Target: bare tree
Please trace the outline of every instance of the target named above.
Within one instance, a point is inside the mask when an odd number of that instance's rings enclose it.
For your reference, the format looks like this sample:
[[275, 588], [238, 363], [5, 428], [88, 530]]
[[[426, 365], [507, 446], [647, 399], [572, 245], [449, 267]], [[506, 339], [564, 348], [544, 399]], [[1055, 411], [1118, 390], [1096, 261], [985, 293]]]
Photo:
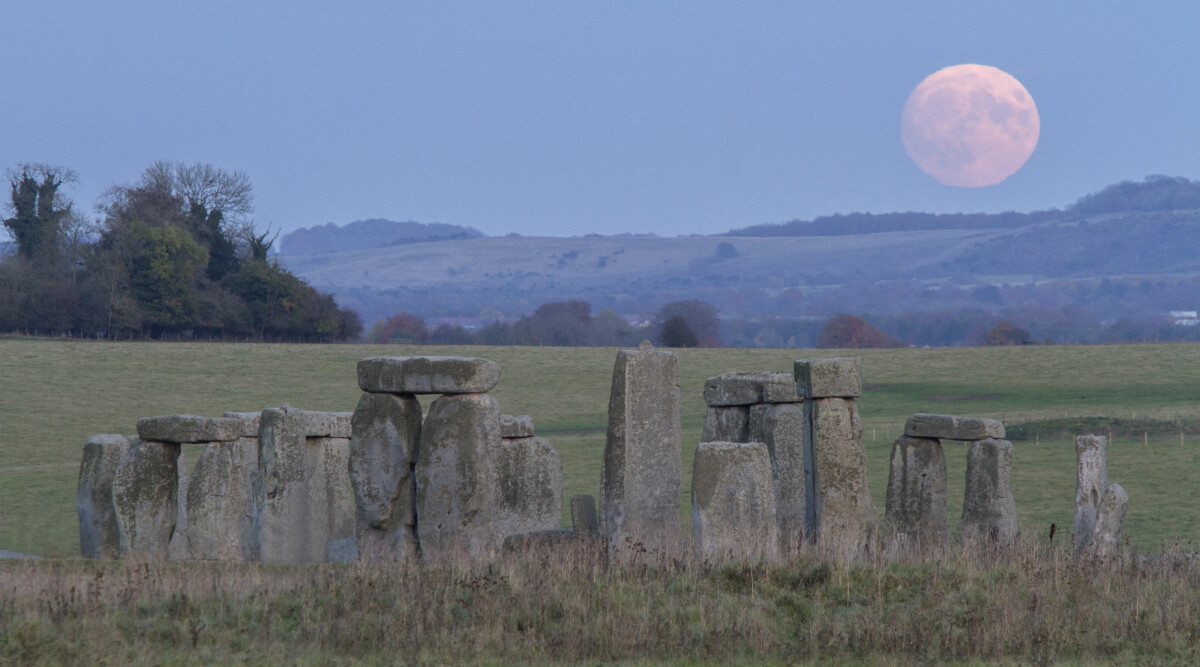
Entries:
[[205, 163], [175, 164], [173, 171], [175, 191], [186, 200], [189, 206], [202, 205], [209, 212], [220, 211], [226, 220], [232, 223], [242, 222], [253, 213], [253, 187], [249, 178], [244, 172], [238, 171], [229, 172]]

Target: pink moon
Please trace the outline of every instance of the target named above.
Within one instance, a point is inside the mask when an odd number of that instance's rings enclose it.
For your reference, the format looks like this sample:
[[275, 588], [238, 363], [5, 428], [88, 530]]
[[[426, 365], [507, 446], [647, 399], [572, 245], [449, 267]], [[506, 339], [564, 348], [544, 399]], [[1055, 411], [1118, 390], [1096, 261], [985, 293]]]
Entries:
[[1033, 98], [1017, 79], [995, 67], [973, 64], [964, 64], [944, 68], [926, 77], [911, 93], [904, 107], [901, 124], [902, 140], [907, 153], [920, 169], [945, 185], [971, 188], [995, 185], [1018, 171], [1032, 154], [1039, 139], [1040, 119]]

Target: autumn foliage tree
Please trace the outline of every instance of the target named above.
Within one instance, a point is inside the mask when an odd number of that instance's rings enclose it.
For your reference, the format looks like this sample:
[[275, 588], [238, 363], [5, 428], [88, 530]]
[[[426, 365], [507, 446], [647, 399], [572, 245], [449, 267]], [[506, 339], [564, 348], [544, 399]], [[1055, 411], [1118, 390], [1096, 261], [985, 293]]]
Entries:
[[860, 317], [843, 314], [830, 318], [822, 328], [818, 338], [817, 348], [884, 348], [903, 347], [904, 343], [873, 327]]
[[1008, 321], [1001, 321], [988, 331], [986, 337], [986, 344], [989, 346], [997, 346], [1020, 345], [1028, 344], [1031, 340], [1030, 332], [1014, 326]]

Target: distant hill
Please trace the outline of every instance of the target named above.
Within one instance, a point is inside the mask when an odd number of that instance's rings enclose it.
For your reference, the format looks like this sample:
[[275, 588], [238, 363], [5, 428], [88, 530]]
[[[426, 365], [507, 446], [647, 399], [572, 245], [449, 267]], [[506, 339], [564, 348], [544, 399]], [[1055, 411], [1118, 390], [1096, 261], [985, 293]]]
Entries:
[[484, 236], [479, 230], [470, 227], [441, 223], [399, 222], [376, 218], [352, 222], [340, 227], [332, 223], [299, 229], [283, 236], [277, 244], [280, 254], [292, 256], [359, 250], [422, 242], [478, 238]]

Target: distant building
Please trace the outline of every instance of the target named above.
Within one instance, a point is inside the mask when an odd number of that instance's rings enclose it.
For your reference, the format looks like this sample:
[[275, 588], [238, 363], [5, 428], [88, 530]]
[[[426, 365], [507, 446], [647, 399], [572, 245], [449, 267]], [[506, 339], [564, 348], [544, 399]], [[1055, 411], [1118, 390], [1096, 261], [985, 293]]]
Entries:
[[1200, 326], [1200, 312], [1196, 311], [1181, 311], [1170, 311], [1169, 316], [1172, 324], [1179, 326]]

